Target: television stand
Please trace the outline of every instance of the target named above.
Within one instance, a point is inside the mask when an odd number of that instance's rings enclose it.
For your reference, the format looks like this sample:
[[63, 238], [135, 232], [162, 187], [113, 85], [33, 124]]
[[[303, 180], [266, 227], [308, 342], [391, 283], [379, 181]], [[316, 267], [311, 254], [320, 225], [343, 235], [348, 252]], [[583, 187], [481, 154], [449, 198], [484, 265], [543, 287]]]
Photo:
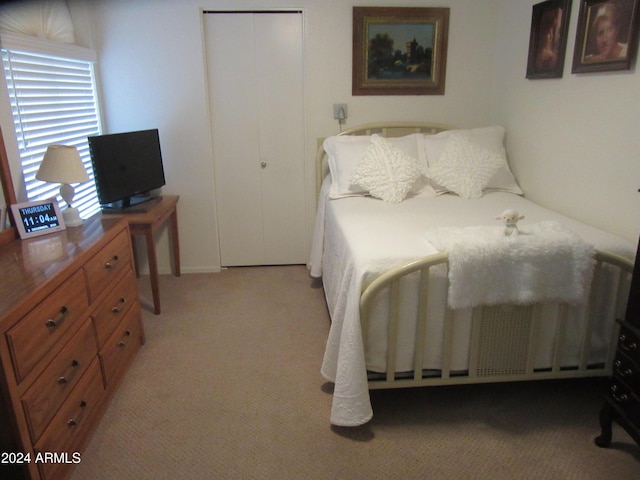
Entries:
[[108, 204], [101, 205], [102, 212], [106, 214], [123, 214], [146, 213], [161, 200], [162, 196], [138, 196], [136, 197], [131, 197], [127, 202], [123, 201], [119, 201]]
[[[178, 230], [177, 207], [179, 196], [168, 195], [156, 197], [151, 201], [141, 204], [134, 208], [145, 208], [143, 212], [136, 213], [128, 208], [124, 212], [109, 212], [114, 214], [118, 213], [128, 222], [133, 245], [134, 236], [144, 236], [145, 240], [153, 302], [153, 310], [155, 314], [161, 314], [159, 284], [159, 276], [155, 244], [155, 232], [167, 222], [173, 262], [173, 273], [176, 277], [180, 277], [180, 259]], [[136, 269], [139, 274], [138, 258], [136, 258]]]

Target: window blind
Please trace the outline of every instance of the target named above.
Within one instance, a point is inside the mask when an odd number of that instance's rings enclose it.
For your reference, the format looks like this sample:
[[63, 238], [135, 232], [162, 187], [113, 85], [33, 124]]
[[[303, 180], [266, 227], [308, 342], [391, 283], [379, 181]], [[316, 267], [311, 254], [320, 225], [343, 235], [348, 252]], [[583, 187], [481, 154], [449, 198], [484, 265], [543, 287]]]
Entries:
[[74, 207], [78, 208], [81, 217], [86, 218], [98, 212], [100, 207], [98, 202], [87, 137], [102, 133], [93, 61], [84, 59], [70, 58], [45, 53], [24, 51], [0, 48], [11, 106], [28, 201], [46, 199], [56, 195], [60, 204], [65, 203], [58, 194], [60, 184], [51, 184], [37, 180], [35, 176], [48, 145], [53, 144], [73, 145], [77, 148], [91, 181], [75, 186]]

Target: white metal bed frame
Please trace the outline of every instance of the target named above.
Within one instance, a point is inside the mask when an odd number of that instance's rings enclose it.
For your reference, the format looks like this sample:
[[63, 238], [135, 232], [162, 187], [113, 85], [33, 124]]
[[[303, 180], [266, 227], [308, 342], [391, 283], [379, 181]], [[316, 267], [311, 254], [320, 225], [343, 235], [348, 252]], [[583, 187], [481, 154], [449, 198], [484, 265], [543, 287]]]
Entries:
[[[598, 285], [603, 274], [616, 285], [610, 322], [613, 331], [604, 364], [588, 364], [595, 306], [600, 301], [598, 288], [591, 288], [586, 327], [580, 343], [580, 360], [576, 366], [567, 367], [560, 363], [560, 353], [568, 334], [566, 330], [567, 306], [558, 307], [559, 321], [553, 344], [553, 363], [550, 368], [538, 369], [534, 368], [535, 344], [541, 320], [541, 308], [537, 305], [524, 306], [510, 305], [475, 307], [472, 312], [471, 337], [469, 351], [469, 370], [462, 372], [451, 370], [452, 342], [456, 310], [446, 309], [444, 332], [442, 339], [442, 369], [425, 371], [422, 367], [427, 329], [427, 304], [430, 269], [448, 267], [447, 253], [440, 253], [421, 258], [381, 274], [362, 292], [360, 302], [360, 319], [364, 343], [366, 344], [368, 316], [379, 295], [389, 294], [387, 362], [387, 373], [370, 373], [368, 379], [369, 389], [395, 388], [434, 385], [444, 385], [605, 376], [611, 375], [619, 324], [614, 319], [623, 317], [633, 265], [629, 260], [607, 252], [597, 251], [592, 286]], [[399, 319], [399, 301], [401, 297], [402, 279], [411, 274], [419, 274], [419, 290], [413, 364], [413, 371], [397, 373], [395, 368]], [[435, 134], [448, 128], [442, 125], [411, 122], [399, 123], [369, 124], [344, 131], [339, 135], [366, 135], [377, 134], [387, 137], [397, 137], [414, 133]], [[325, 153], [319, 141], [316, 178], [318, 192], [328, 169]]]

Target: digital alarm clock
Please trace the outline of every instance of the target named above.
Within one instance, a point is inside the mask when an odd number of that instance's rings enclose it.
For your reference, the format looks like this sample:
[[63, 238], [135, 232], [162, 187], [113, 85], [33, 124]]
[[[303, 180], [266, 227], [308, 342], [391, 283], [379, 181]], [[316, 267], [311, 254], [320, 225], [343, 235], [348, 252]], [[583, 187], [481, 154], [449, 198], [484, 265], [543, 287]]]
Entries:
[[47, 200], [25, 202], [11, 205], [14, 220], [21, 239], [29, 238], [59, 231], [66, 229], [58, 203], [54, 198]]

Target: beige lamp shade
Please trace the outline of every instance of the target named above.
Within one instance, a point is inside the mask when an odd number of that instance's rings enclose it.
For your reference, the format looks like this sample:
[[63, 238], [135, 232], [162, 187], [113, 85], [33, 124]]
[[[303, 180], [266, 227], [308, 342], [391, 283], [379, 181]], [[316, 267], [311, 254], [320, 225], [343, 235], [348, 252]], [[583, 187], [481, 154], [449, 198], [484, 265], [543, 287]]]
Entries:
[[35, 178], [43, 181], [53, 183], [61, 183], [60, 190], [60, 194], [68, 206], [62, 212], [65, 225], [74, 227], [82, 225], [82, 219], [80, 218], [78, 209], [71, 206], [74, 195], [74, 187], [70, 184], [75, 183], [80, 183], [88, 181], [89, 177], [85, 169], [79, 154], [76, 148], [72, 146], [58, 145], [50, 145], [47, 149]]
[[66, 184], [87, 182], [89, 178], [76, 147], [71, 146], [59, 145], [50, 145], [47, 149], [35, 178], [44, 181], [54, 183], [62, 183]]

